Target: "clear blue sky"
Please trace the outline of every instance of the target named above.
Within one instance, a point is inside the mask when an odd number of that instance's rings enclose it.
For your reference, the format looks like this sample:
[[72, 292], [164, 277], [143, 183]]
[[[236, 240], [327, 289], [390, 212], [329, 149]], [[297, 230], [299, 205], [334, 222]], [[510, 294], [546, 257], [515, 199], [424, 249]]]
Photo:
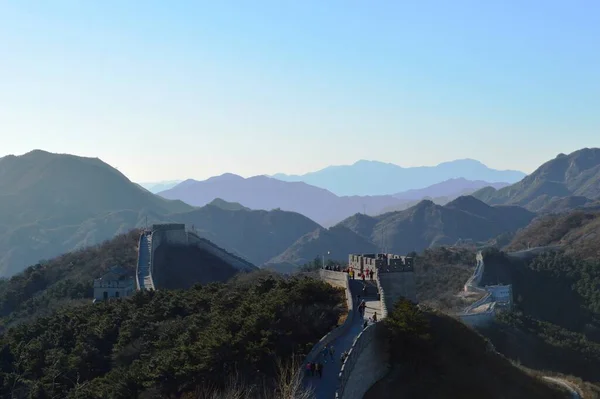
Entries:
[[101, 158], [137, 181], [206, 177], [227, 172], [242, 174], [304, 173], [332, 164], [348, 164], [360, 159], [374, 159], [406, 166], [431, 165], [458, 158], [475, 158], [494, 168], [531, 170], [561, 152], [567, 153], [580, 148], [600, 146], [600, 2], [536, 0], [468, 1], [385, 1], [319, 0], [157, 1], [93, 0], [49, 1], [7, 0], [0, 2], [0, 155], [24, 153], [35, 148]]

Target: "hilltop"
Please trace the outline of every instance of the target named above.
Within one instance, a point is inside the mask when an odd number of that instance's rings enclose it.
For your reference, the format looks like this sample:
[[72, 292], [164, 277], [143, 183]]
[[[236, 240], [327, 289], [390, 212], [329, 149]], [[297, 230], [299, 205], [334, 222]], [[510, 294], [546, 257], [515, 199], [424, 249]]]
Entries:
[[99, 159], [52, 153], [36, 150], [21, 156], [7, 156], [0, 159], [0, 276], [9, 276], [20, 271], [27, 265], [78, 248], [94, 244], [142, 224], [146, 216], [186, 211], [193, 208], [180, 201], [170, 201], [156, 196], [128, 180], [125, 176]]
[[472, 159], [463, 159], [441, 163], [435, 166], [407, 167], [405, 168], [394, 164], [375, 161], [360, 160], [351, 165], [330, 166], [320, 170], [302, 175], [275, 174], [271, 177], [284, 181], [297, 182], [301, 181], [314, 186], [324, 188], [338, 195], [391, 195], [408, 190], [418, 189], [436, 184], [454, 178], [464, 178], [470, 180], [480, 180], [488, 182], [499, 182], [514, 183], [526, 176], [523, 172], [509, 170], [505, 171], [496, 170], [489, 168], [480, 162]]
[[[600, 200], [600, 148], [584, 148], [568, 155], [560, 154], [555, 158], [543, 164], [531, 174], [517, 183], [497, 190], [492, 187], [487, 187], [475, 192], [473, 196], [491, 205], [506, 204], [519, 205], [533, 211], [541, 211], [546, 207], [551, 210], [553, 201], [574, 196], [592, 200]], [[572, 200], [576, 203], [585, 205], [586, 201], [580, 198]], [[558, 208], [564, 207], [564, 202]]]
[[210, 203], [216, 198], [240, 204], [251, 209], [264, 210], [280, 209], [300, 213], [324, 226], [330, 226], [357, 212], [361, 212], [366, 208], [370, 214], [377, 214], [387, 207], [399, 205], [405, 201], [389, 196], [362, 196], [340, 197], [327, 190], [301, 182], [286, 182], [265, 176], [257, 176], [246, 178], [228, 173], [223, 175], [212, 177], [203, 181], [187, 180], [168, 190], [160, 192], [159, 195], [168, 199], [178, 199], [195, 206], [203, 206]]

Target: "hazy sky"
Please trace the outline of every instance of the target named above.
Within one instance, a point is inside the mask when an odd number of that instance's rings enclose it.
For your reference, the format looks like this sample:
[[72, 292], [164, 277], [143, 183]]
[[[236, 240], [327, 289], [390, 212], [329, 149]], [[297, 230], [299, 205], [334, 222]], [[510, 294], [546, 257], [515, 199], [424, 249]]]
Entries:
[[138, 182], [178, 178], [204, 178], [225, 172], [243, 174], [304, 173], [332, 164], [348, 164], [360, 159], [374, 159], [406, 166], [431, 165], [456, 158], [475, 158], [494, 168], [531, 170], [561, 152], [600, 145], [600, 4], [597, 0], [403, 1], [301, 0], [176, 1], [90, 0], [52, 1], [0, 0], [0, 155], [25, 153], [35, 148], [102, 158]]

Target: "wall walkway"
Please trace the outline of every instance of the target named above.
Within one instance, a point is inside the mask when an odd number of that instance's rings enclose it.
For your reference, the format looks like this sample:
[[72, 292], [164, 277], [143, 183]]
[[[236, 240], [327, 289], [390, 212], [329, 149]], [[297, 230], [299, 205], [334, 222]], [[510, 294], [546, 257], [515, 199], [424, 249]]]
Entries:
[[[333, 330], [317, 343], [306, 358], [305, 364], [311, 361], [320, 361], [323, 365], [323, 378], [311, 377], [304, 378], [307, 386], [313, 388], [317, 399], [353, 398], [364, 389], [363, 394], [377, 381], [387, 373], [387, 363], [380, 360], [385, 358], [380, 352], [375, 353], [376, 346], [370, 344], [374, 339], [374, 324], [369, 325], [365, 330], [363, 325], [376, 311], [379, 321], [385, 312], [381, 302], [374, 292], [364, 299], [367, 306], [364, 317], [359, 314], [357, 309], [358, 303], [353, 303], [357, 295], [362, 294], [363, 283], [360, 279], [353, 280], [349, 278], [347, 273], [324, 270], [319, 270], [319, 276], [330, 284], [346, 288], [346, 292], [349, 314], [344, 324]], [[333, 357], [323, 355], [322, 350], [331, 345], [336, 349]], [[340, 356], [344, 351], [350, 354], [342, 364]], [[353, 378], [352, 375], [357, 372], [361, 373], [360, 377]], [[348, 389], [344, 390], [349, 381], [353, 382]]]
[[153, 253], [152, 244], [152, 232], [147, 232], [145, 231], [140, 235], [138, 251], [138, 260], [136, 270], [136, 286], [137, 290], [150, 290], [155, 288], [152, 276], [152, 257]]

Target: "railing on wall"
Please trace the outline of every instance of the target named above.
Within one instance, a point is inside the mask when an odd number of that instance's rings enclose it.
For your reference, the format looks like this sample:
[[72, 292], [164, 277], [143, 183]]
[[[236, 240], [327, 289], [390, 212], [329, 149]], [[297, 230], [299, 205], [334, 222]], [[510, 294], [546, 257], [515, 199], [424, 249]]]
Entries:
[[139, 275], [140, 261], [140, 253], [142, 245], [142, 239], [143, 235], [145, 232], [143, 231], [140, 235], [138, 242], [138, 250], [137, 257], [135, 281], [136, 281], [136, 290], [141, 290], [139, 278], [140, 274]]

